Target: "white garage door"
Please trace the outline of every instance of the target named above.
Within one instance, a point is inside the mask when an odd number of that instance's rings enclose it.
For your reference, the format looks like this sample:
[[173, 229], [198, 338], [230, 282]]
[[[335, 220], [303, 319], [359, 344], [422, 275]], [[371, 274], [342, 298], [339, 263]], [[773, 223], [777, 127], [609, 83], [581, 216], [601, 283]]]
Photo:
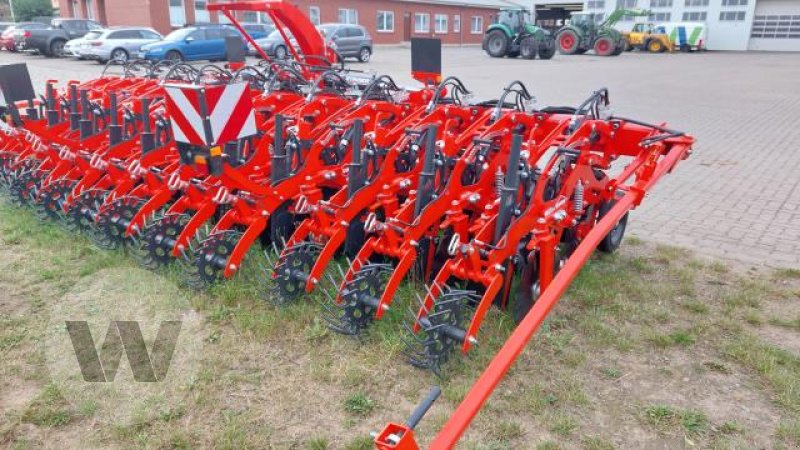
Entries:
[[749, 43], [749, 50], [794, 51], [800, 51], [800, 0], [757, 0], [754, 20]]

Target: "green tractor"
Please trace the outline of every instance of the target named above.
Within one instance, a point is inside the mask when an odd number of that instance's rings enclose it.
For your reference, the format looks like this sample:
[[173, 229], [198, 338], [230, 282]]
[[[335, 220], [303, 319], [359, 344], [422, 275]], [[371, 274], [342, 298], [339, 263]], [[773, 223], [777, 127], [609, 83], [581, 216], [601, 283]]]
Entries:
[[584, 53], [592, 49], [598, 56], [616, 56], [625, 51], [627, 44], [623, 34], [612, 26], [624, 16], [648, 16], [652, 13], [646, 10], [634, 9], [617, 9], [604, 21], [599, 23], [598, 13], [580, 12], [572, 13], [570, 23], [560, 28], [556, 33], [556, 44], [559, 52], [568, 55]]
[[483, 42], [483, 48], [490, 56], [499, 58], [504, 56], [515, 57], [520, 56], [526, 59], [533, 59], [538, 55], [540, 59], [551, 59], [555, 53], [555, 40], [549, 32], [530, 23], [528, 10], [523, 9], [505, 9], [500, 11], [497, 22], [491, 25], [486, 32]]

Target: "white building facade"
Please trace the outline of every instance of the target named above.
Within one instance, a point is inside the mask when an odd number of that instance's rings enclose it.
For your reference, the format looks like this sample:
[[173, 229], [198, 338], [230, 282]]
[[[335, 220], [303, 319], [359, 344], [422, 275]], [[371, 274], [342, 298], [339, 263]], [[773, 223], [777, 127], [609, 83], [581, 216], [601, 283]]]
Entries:
[[[602, 14], [606, 17], [618, 8], [636, 8], [652, 10], [653, 14], [649, 19], [652, 22], [705, 22], [707, 26], [707, 49], [712, 50], [723, 50], [796, 51], [800, 52], [800, 0], [585, 0], [581, 2], [562, 0], [535, 0], [535, 9], [552, 8], [558, 5], [581, 5], [583, 10]], [[627, 17], [617, 24], [617, 29], [628, 30], [635, 22], [648, 20], [642, 17]]]

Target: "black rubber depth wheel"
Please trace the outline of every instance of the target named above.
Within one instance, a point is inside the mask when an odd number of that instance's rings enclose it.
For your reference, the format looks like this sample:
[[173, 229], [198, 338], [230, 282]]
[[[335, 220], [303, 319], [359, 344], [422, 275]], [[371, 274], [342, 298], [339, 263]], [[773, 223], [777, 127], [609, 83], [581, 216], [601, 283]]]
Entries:
[[510, 44], [508, 36], [501, 30], [493, 30], [486, 35], [485, 42], [485, 47], [486, 51], [490, 56], [498, 58], [506, 56]]
[[[599, 250], [605, 253], [614, 253], [620, 246], [624, 237], [629, 214], [627, 212], [598, 245]], [[610, 209], [614, 206], [615, 202], [612, 201], [602, 204], [599, 211], [598, 221], [604, 217]]]

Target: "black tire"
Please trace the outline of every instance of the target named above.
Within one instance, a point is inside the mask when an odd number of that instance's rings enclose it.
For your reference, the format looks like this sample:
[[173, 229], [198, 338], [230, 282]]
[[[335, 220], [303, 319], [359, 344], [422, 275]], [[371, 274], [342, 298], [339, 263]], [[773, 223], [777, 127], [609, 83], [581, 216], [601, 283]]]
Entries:
[[121, 48], [118, 48], [111, 51], [110, 55], [110, 59], [113, 60], [117, 60], [121, 62], [127, 62], [129, 58], [129, 54], [128, 53], [125, 49]]
[[540, 293], [539, 284], [539, 276], [538, 257], [534, 253], [532, 261], [528, 260], [523, 262], [521, 266], [521, 276], [515, 292], [514, 299], [511, 306], [511, 314], [515, 323], [518, 324], [523, 320], [533, 306]]
[[493, 30], [486, 35], [485, 40], [485, 49], [488, 54], [493, 57], [498, 58], [506, 56], [508, 52], [510, 44], [510, 40], [503, 30]]
[[178, 51], [176, 50], [171, 50], [166, 53], [165, 58], [167, 60], [177, 62], [182, 62], [184, 59], [183, 55]]
[[56, 39], [51, 42], [48, 48], [48, 52], [45, 56], [56, 57], [63, 57], [63, 52], [64, 46], [66, 42], [62, 39]]
[[556, 35], [556, 46], [559, 52], [559, 53], [569, 55], [580, 54], [580, 39], [576, 32], [569, 29], [564, 29]]
[[370, 61], [372, 53], [372, 50], [368, 47], [364, 47], [360, 50], [358, 58], [361, 63], [366, 63]]
[[555, 41], [552, 37], [548, 37], [539, 43], [538, 55], [540, 59], [544, 60], [548, 60], [552, 58], [556, 51]]
[[285, 47], [281, 45], [281, 46], [276, 47], [275, 52], [275, 56], [276, 60], [283, 60], [287, 59], [288, 53], [286, 47]]
[[[629, 214], [627, 212], [610, 232], [605, 237], [598, 246], [599, 250], [605, 253], [614, 253], [620, 246], [624, 237]], [[614, 206], [615, 201], [603, 203], [600, 207], [598, 221], [604, 217], [610, 209]]]
[[538, 40], [533, 37], [526, 37], [520, 44], [520, 56], [525, 59], [529, 60], [533, 60], [536, 56], [539, 51], [540, 44]]

